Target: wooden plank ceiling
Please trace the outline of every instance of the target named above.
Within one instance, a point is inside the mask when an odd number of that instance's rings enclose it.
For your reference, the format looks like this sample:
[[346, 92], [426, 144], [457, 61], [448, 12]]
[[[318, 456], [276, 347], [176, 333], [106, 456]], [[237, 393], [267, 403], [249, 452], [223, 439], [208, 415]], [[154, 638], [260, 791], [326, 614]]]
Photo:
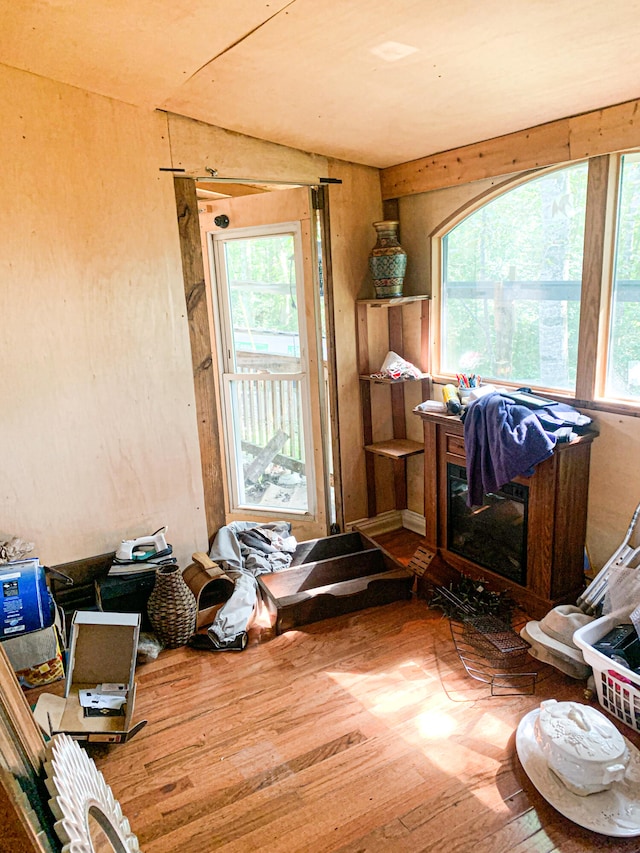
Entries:
[[466, 0], [396, 0], [392, 3], [369, 0], [234, 0], [124, 0], [72, 2], [68, 0], [0, 0], [3, 25], [0, 34], [0, 62], [132, 104], [170, 111], [248, 135], [329, 156], [378, 167], [386, 167], [640, 97], [640, 2], [636, 0], [531, 0], [518, 3], [490, 0], [472, 4]]

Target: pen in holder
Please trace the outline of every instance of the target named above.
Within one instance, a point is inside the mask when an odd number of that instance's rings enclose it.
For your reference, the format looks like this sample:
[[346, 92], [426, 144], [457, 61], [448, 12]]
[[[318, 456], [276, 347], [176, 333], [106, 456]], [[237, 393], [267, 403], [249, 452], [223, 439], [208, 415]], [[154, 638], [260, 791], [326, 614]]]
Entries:
[[469, 402], [469, 397], [471, 393], [474, 389], [469, 387], [462, 386], [457, 389], [460, 400], [462, 406], [466, 406]]

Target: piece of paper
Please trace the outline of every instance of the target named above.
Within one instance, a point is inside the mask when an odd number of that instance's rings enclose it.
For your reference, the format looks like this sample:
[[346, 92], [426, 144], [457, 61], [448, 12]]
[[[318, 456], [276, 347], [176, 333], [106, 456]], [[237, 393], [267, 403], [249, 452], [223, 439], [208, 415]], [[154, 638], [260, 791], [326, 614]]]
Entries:
[[96, 690], [80, 689], [79, 696], [80, 705], [84, 708], [118, 710], [122, 707], [126, 700], [126, 695], [114, 695], [101, 693]]

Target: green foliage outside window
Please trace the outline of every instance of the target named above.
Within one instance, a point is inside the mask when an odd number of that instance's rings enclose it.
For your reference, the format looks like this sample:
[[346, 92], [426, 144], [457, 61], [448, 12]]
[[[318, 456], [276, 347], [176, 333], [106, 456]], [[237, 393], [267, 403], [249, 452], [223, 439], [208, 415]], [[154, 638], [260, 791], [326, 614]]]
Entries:
[[[495, 198], [465, 218], [442, 238], [443, 279], [440, 371], [446, 373], [473, 372], [488, 379], [574, 392], [576, 380], [588, 165], [583, 163], [547, 173]], [[603, 270], [605, 285], [609, 279], [610, 296], [605, 292], [601, 310], [610, 310], [608, 327], [596, 333], [601, 336], [587, 343], [588, 350], [607, 357], [605, 387], [595, 389], [596, 396], [632, 402], [640, 401], [640, 153], [622, 155], [617, 210], [607, 212], [613, 219], [615, 246], [613, 268]]]
[[579, 164], [546, 175], [519, 186], [491, 201], [467, 217], [443, 238], [443, 324], [441, 368], [445, 373], [474, 372], [484, 378], [557, 388], [572, 388], [575, 383], [586, 200], [587, 165]]
[[296, 308], [294, 248], [292, 235], [279, 235], [246, 240], [242, 239], [230, 241], [225, 245], [227, 270], [230, 285], [232, 314], [235, 329], [259, 330], [269, 332], [298, 332], [298, 320]]
[[617, 221], [617, 233], [611, 320], [609, 339], [609, 354], [605, 395], [625, 399], [640, 399], [640, 155], [627, 155], [622, 158], [620, 194]]

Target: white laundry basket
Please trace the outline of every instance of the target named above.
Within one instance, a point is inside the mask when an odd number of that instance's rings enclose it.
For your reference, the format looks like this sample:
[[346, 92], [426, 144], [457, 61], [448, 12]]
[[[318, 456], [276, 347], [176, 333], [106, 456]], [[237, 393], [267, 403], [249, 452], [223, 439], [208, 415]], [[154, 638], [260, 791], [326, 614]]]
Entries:
[[586, 663], [592, 667], [597, 694], [599, 702], [605, 709], [636, 732], [640, 732], [640, 677], [626, 667], [614, 661], [594, 648], [593, 644], [601, 639], [617, 625], [629, 620], [621, 617], [619, 612], [604, 616], [594, 620], [576, 631], [573, 636], [573, 641], [581, 650]]

